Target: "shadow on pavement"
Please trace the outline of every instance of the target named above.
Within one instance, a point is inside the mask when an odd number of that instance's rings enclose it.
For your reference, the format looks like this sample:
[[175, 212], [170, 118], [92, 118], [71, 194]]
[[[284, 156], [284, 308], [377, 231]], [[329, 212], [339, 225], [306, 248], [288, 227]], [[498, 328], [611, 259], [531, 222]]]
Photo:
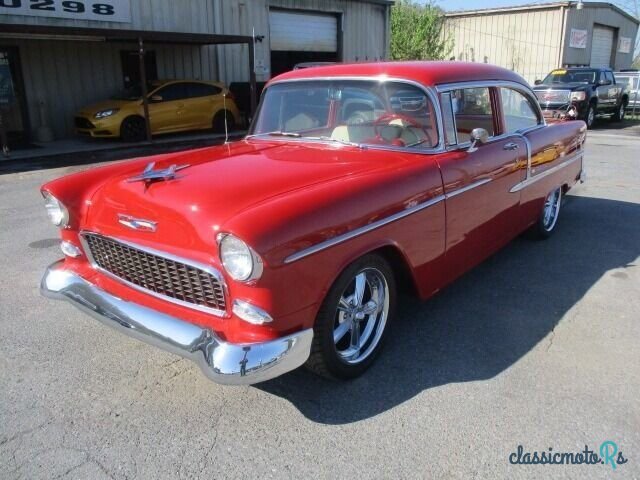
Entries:
[[393, 408], [427, 389], [450, 383], [490, 379], [509, 368], [530, 351], [551, 331], [563, 317], [608, 270], [628, 267], [640, 255], [640, 204], [602, 199], [570, 196], [563, 209], [558, 231], [551, 239], [542, 242], [519, 238], [426, 303], [401, 296], [397, 321], [385, 347], [371, 369], [360, 378], [350, 382], [330, 382], [301, 369], [255, 387], [288, 400], [312, 421], [327, 424], [344, 424], [369, 418]]

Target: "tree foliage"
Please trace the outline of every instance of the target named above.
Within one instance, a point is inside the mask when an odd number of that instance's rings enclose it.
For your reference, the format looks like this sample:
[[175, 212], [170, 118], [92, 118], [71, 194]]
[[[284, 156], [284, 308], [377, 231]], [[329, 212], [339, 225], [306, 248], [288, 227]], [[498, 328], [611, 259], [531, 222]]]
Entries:
[[411, 0], [400, 0], [391, 8], [391, 40], [390, 51], [392, 60], [437, 60], [446, 58], [452, 51], [452, 40], [444, 34], [444, 12], [432, 3], [422, 5], [415, 3]]

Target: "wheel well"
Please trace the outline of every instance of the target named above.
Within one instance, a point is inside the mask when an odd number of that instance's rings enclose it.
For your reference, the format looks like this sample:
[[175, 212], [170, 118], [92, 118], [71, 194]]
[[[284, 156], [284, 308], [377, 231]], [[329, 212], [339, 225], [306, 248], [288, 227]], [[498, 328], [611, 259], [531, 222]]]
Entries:
[[409, 266], [405, 257], [397, 247], [388, 245], [369, 252], [371, 254], [378, 254], [387, 260], [395, 273], [398, 287], [398, 290], [413, 295], [417, 295], [417, 290], [414, 279]]
[[624, 104], [626, 106], [628, 102], [628, 95], [624, 94], [626, 95], [623, 95], [621, 100], [622, 104]]
[[596, 104], [597, 106], [597, 99], [596, 97], [592, 97], [589, 102], [590, 104], [595, 106]]

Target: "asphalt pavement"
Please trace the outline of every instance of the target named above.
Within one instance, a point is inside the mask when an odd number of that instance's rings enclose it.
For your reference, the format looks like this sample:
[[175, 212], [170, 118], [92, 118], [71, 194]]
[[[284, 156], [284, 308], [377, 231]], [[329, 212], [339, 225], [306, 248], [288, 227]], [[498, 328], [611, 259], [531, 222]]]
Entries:
[[[124, 336], [87, 317], [68, 304], [41, 298], [37, 285], [46, 266], [61, 257], [55, 228], [48, 223], [38, 188], [45, 181], [88, 166], [0, 175], [0, 255], [3, 273], [0, 282], [0, 479], [105, 478], [463, 478], [640, 478], [640, 138], [600, 129], [589, 135], [586, 158], [587, 182], [573, 189], [563, 205], [557, 233], [545, 242], [520, 238], [427, 302], [401, 297], [399, 319], [379, 360], [363, 377], [348, 383], [327, 382], [301, 369], [261, 385], [227, 388], [209, 382], [192, 363]], [[525, 451], [581, 452], [587, 447], [597, 453], [606, 440], [614, 443], [627, 462], [614, 468], [610, 465], [514, 465], [509, 462], [520, 444]]]

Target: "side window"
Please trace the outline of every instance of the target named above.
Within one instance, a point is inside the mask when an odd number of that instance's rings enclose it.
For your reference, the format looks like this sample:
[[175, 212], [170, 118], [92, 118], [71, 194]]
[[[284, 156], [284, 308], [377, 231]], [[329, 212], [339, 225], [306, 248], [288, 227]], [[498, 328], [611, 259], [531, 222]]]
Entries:
[[494, 126], [494, 114], [492, 110], [490, 90], [487, 86], [480, 88], [470, 88], [454, 90], [451, 91], [451, 102], [455, 120], [457, 142], [460, 144], [470, 141], [470, 134], [473, 129], [478, 128], [484, 128], [491, 136], [495, 135]]
[[500, 88], [501, 98], [505, 124], [505, 133], [509, 133], [536, 126], [540, 122], [535, 109], [528, 98], [524, 95], [516, 90], [508, 88]]
[[212, 96], [220, 94], [223, 91], [218, 87], [212, 85], [201, 83], [186, 83], [187, 93], [188, 98], [194, 98], [208, 96]]
[[153, 95], [158, 95], [162, 97], [162, 102], [178, 100], [186, 98], [186, 89], [184, 83], [175, 83], [162, 88]]
[[613, 85], [615, 82], [615, 80], [613, 75], [612, 72], [608, 71], [606, 73], [605, 71], [606, 79], [609, 80]]

